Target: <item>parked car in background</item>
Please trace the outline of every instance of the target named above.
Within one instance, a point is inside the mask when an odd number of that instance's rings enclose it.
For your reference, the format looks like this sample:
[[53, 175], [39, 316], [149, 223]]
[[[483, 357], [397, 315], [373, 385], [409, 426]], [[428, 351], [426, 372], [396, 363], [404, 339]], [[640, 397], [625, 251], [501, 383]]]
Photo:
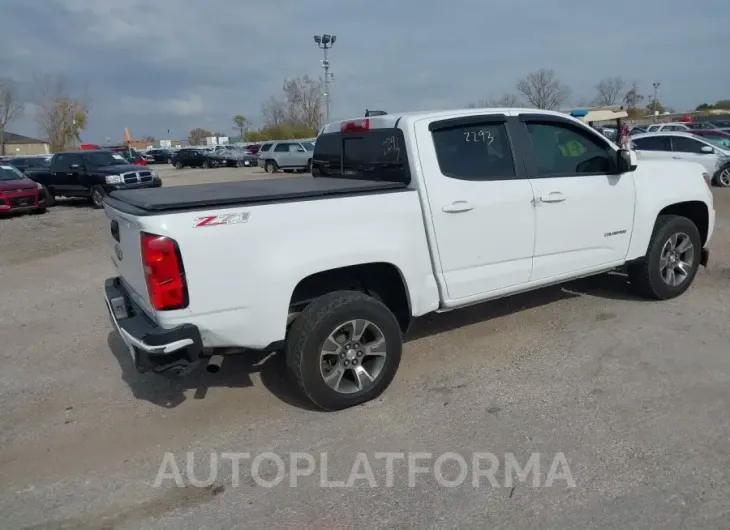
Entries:
[[15, 213], [46, 213], [46, 198], [42, 186], [24, 175], [19, 169], [14, 166], [0, 162], [0, 198], [0, 214]]
[[637, 126], [631, 129], [629, 133], [631, 137], [632, 136], [639, 134], [643, 134], [643, 133], [647, 132], [645, 127], [641, 127]]
[[673, 132], [665, 133], [648, 133], [632, 137], [631, 140], [639, 158], [648, 159], [673, 160], [684, 160], [698, 163], [705, 167], [712, 183], [718, 186], [725, 187], [730, 187], [730, 151], [713, 144], [700, 136], [691, 133]]
[[120, 155], [131, 164], [145, 166], [147, 165], [147, 161], [145, 157], [140, 152], [133, 148], [128, 146], [113, 146], [105, 148], [111, 151]]
[[264, 168], [268, 173], [272, 173], [282, 170], [286, 172], [297, 171], [311, 171], [312, 156], [314, 149], [314, 143], [310, 141], [288, 141], [277, 141], [263, 145], [257, 160], [258, 166]]
[[22, 172], [24, 172], [29, 169], [44, 168], [49, 166], [51, 155], [37, 155], [35, 156], [20, 156], [8, 158], [6, 163], [13, 166]]
[[251, 154], [256, 155], [259, 151], [262, 145], [258, 144], [252, 144], [244, 147], [244, 149], [251, 153]]
[[696, 130], [717, 130], [718, 128], [716, 125], [710, 122], [686, 122], [685, 125], [687, 125], [689, 129], [693, 131]]
[[46, 206], [53, 206], [56, 197], [88, 198], [95, 208], [102, 208], [104, 197], [112, 191], [119, 190], [160, 187], [162, 183], [160, 178], [155, 171], [132, 164], [119, 154], [106, 150], [85, 150], [59, 153], [53, 155], [48, 168], [27, 170], [26, 175], [41, 186], [46, 197]]
[[217, 167], [219, 161], [213, 152], [210, 150], [202, 148], [183, 148], [174, 155], [171, 161], [176, 169], [182, 169], [185, 167], [195, 167], [208, 168]]
[[166, 164], [170, 162], [174, 154], [172, 150], [163, 148], [154, 148], [147, 151], [146, 155], [152, 159], [152, 161], [147, 163], [162, 163]]
[[679, 132], [687, 132], [691, 130], [686, 123], [664, 123], [662, 124], [655, 124], [649, 125], [646, 129], [646, 133], [663, 132], [670, 132], [674, 131]]
[[244, 149], [236, 148], [220, 149], [215, 154], [218, 160], [218, 165], [224, 167], [244, 167], [255, 166], [257, 162], [256, 157]]

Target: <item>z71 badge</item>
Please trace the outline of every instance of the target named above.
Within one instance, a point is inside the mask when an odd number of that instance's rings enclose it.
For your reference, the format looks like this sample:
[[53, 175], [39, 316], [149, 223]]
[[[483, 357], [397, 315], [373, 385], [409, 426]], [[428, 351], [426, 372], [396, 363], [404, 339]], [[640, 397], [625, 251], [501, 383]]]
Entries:
[[194, 228], [201, 227], [227, 225], [245, 223], [249, 220], [249, 212], [240, 212], [240, 213], [224, 214], [201, 217], [196, 218], [193, 226]]

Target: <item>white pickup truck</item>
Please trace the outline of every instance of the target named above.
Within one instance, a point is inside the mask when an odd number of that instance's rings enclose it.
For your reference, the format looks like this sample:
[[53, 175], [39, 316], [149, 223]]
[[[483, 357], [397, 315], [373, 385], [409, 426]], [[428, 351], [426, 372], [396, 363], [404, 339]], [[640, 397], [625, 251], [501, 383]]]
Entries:
[[285, 352], [288, 366], [305, 395], [322, 410], [342, 409], [375, 398], [391, 384], [400, 362], [403, 337], [414, 318], [433, 312], [442, 312], [626, 266], [630, 283], [640, 293], [655, 300], [677, 297], [691, 285], [700, 265], [706, 266], [715, 216], [708, 176], [698, 164], [676, 161], [639, 161], [632, 151], [621, 150], [589, 126], [561, 113], [521, 109], [474, 109], [385, 115], [325, 125], [316, 141], [311, 178], [307, 176], [114, 192], [104, 200], [118, 276], [105, 281], [107, 307], [140, 372], [188, 372], [203, 359], [219, 367], [221, 354], [235, 348]]

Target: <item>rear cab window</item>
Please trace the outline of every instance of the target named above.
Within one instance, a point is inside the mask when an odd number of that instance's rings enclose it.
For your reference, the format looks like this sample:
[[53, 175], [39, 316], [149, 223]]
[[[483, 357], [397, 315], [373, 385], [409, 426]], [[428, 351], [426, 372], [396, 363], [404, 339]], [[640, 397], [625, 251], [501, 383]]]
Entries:
[[393, 182], [410, 183], [409, 165], [403, 133], [401, 129], [388, 127], [354, 131], [322, 133], [315, 141], [312, 162], [312, 176], [317, 177], [329, 177], [359, 179]]

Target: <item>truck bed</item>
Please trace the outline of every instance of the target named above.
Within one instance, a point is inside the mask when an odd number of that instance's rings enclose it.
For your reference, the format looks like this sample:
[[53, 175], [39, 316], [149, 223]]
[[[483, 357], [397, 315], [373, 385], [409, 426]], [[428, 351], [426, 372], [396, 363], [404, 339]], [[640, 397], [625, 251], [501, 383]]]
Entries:
[[403, 190], [407, 188], [405, 183], [355, 179], [294, 176], [292, 177], [274, 178], [207, 184], [176, 186], [148, 189], [114, 191], [104, 200], [112, 207], [122, 212], [138, 216], [162, 215], [166, 213], [189, 210], [219, 208], [242, 205], [249, 205], [298, 200], [336, 197], [337, 196]]

